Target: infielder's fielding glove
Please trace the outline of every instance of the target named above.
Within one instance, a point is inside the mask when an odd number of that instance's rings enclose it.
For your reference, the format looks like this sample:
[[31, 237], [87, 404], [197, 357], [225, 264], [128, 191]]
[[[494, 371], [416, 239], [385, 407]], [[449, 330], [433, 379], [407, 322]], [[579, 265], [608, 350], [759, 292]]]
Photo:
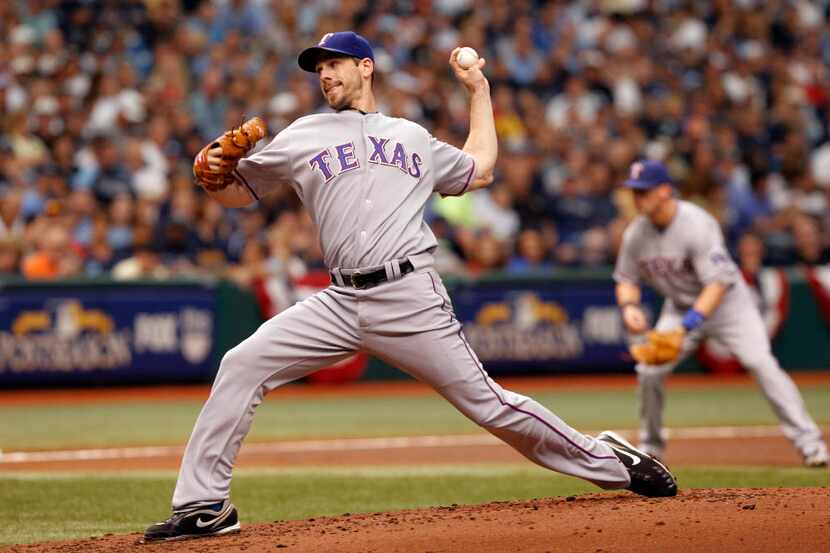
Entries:
[[639, 362], [651, 365], [659, 365], [676, 360], [679, 356], [682, 350], [685, 333], [684, 328], [667, 331], [652, 331], [647, 334], [647, 338], [644, 342], [630, 346], [630, 352], [633, 358]]
[[[232, 173], [240, 159], [252, 149], [258, 140], [264, 137], [267, 132], [267, 127], [264, 121], [257, 116], [239, 126], [226, 132], [201, 150], [195, 158], [193, 166], [194, 175], [199, 183], [208, 190], [215, 191], [223, 189], [234, 181]], [[208, 161], [208, 151], [217, 147], [221, 148], [221, 161], [217, 167], [211, 167]]]

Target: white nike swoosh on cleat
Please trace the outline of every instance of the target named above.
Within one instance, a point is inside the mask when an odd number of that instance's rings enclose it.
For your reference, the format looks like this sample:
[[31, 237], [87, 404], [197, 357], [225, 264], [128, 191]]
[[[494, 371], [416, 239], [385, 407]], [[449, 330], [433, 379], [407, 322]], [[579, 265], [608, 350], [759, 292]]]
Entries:
[[203, 528], [217, 524], [221, 522], [227, 518], [231, 512], [230, 508], [223, 514], [213, 519], [203, 522], [199, 516], [196, 521], [196, 527]]
[[203, 528], [212, 525], [216, 523], [216, 519], [211, 520], [203, 522], [201, 518], [197, 518], [196, 522], [196, 526], [200, 528]]
[[641, 462], [641, 458], [621, 448], [611, 446], [614, 450], [625, 455], [630, 458], [631, 458], [632, 462], [631, 466], [635, 466]]

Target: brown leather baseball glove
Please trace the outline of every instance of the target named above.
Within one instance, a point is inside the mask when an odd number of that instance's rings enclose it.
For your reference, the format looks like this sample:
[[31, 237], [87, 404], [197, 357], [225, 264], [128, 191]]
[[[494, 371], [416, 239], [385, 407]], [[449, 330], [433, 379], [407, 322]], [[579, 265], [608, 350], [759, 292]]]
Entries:
[[631, 346], [629, 350], [633, 358], [639, 362], [651, 365], [661, 365], [677, 359], [681, 353], [685, 336], [685, 330], [682, 328], [676, 330], [664, 331], [650, 331], [645, 341]]
[[[239, 126], [226, 132], [201, 150], [194, 159], [193, 172], [199, 184], [208, 190], [213, 191], [221, 190], [233, 182], [234, 178], [232, 174], [239, 160], [253, 148], [257, 141], [264, 137], [267, 132], [267, 127], [264, 121], [257, 116]], [[211, 164], [209, 157], [220, 157], [219, 161]], [[212, 151], [217, 148], [221, 150]]]

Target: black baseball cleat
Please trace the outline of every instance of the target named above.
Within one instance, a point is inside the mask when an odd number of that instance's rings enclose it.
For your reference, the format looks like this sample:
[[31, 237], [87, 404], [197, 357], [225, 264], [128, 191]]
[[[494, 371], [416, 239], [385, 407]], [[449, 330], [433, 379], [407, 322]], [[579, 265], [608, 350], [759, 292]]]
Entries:
[[143, 543], [165, 541], [170, 541], [221, 535], [239, 532], [240, 528], [237, 510], [229, 500], [225, 500], [212, 504], [193, 504], [174, 510], [172, 516], [166, 520], [152, 525], [144, 532]]
[[609, 431], [604, 431], [598, 435], [597, 439], [609, 445], [628, 471], [632, 482], [627, 489], [635, 493], [650, 497], [668, 497], [677, 495], [677, 486], [676, 479], [665, 465], [653, 457], [639, 450], [616, 433]]

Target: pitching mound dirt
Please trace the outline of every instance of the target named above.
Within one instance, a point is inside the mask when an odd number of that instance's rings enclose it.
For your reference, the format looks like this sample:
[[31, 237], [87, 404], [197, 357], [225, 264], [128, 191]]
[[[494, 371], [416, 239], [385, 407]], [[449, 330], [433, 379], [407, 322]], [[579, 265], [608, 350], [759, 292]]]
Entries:
[[622, 492], [518, 502], [499, 502], [476, 506], [453, 506], [385, 513], [362, 514], [294, 521], [244, 525], [239, 535], [159, 544], [139, 544], [140, 535], [112, 536], [76, 541], [10, 547], [4, 551], [19, 553], [113, 553], [133, 550], [142, 553], [260, 552], [393, 553], [556, 553], [583, 552], [608, 553], [681, 551], [685, 553], [780, 552], [802, 553], [830, 551], [830, 488], [787, 488], [783, 489], [703, 489], [682, 491], [677, 498], [649, 499]]

